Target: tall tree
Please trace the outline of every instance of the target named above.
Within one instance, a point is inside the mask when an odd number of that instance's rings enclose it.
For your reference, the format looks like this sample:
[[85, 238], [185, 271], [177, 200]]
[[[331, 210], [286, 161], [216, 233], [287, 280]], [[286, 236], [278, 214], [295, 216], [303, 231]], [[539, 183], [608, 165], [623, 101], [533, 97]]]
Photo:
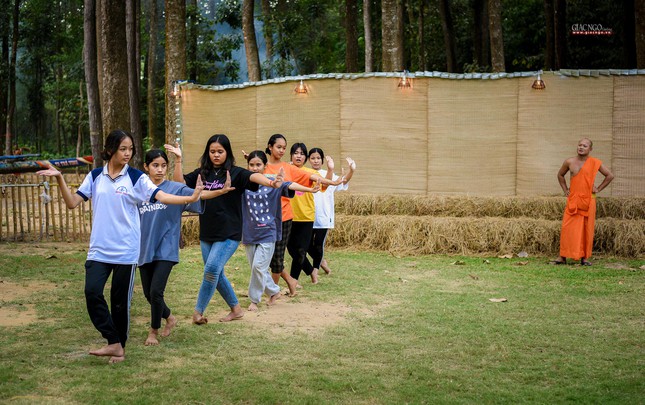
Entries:
[[16, 106], [16, 68], [18, 48], [20, 5], [20, 0], [14, 0], [13, 16], [12, 20], [13, 24], [12, 34], [11, 37], [12, 41], [8, 75], [9, 81], [9, 87], [8, 92], [9, 100], [7, 110], [5, 133], [5, 154], [11, 154], [11, 148], [13, 137]]
[[382, 70], [387, 72], [390, 71], [400, 71], [404, 69], [403, 52], [403, 8], [400, 0], [381, 0], [382, 20]]
[[504, 72], [505, 70], [504, 44], [502, 30], [502, 20], [501, 16], [502, 10], [501, 0], [488, 0], [489, 24], [489, 30], [491, 54], [491, 60], [492, 70], [495, 72]]
[[444, 42], [446, 57], [446, 66], [448, 72], [456, 72], [459, 70], [457, 65], [456, 50], [454, 27], [452, 15], [450, 7], [450, 0], [439, 0], [439, 12], [441, 19]]
[[98, 75], [97, 48], [96, 15], [96, 0], [84, 0], [84, 43], [83, 52], [85, 79], [87, 92], [88, 115], [91, 149], [94, 160], [94, 167], [101, 167], [103, 164], [101, 153], [103, 142], [102, 117], [100, 103]]
[[645, 1], [638, 0], [634, 2], [635, 30], [635, 37], [636, 55], [637, 63], [636, 65], [638, 69], [645, 69]]
[[358, 5], [356, 0], [345, 0], [345, 17], [344, 21], [345, 25], [345, 41], [346, 45], [345, 54], [345, 71], [350, 73], [354, 72], [358, 72], [358, 33], [357, 29], [358, 11]]
[[625, 67], [631, 69], [636, 68], [636, 38], [635, 15], [635, 3], [640, 0], [623, 0], [623, 27], [624, 27], [622, 39], [624, 44], [623, 51], [623, 63]]
[[197, 81], [198, 71], [197, 55], [198, 43], [199, 10], [197, 3], [197, 0], [187, 0], [187, 8], [186, 12], [187, 18], [187, 57], [188, 61], [187, 65], [188, 71], [188, 78], [192, 81]]
[[151, 144], [156, 147], [161, 147], [165, 142], [165, 136], [156, 132], [157, 112], [157, 102], [155, 88], [157, 72], [156, 66], [157, 56], [157, 36], [158, 14], [157, 0], [150, 0], [149, 5], [149, 37], [147, 61], [147, 109], [148, 113], [147, 122], [147, 133]]
[[165, 101], [166, 142], [174, 144], [177, 137], [175, 125], [175, 101], [172, 95], [174, 82], [178, 80], [183, 80], [186, 76], [186, 5], [185, 0], [165, 0], [166, 26], [165, 65]]
[[1, 48], [0, 55], [0, 133], [6, 129], [6, 123], [8, 100], [8, 86], [9, 80], [8, 76], [9, 66], [9, 48], [11, 17], [11, 13], [10, 0], [0, 0], [0, 44]]
[[546, 27], [545, 62], [545, 68], [548, 70], [555, 70], [555, 13], [554, 0], [544, 0], [545, 15]]
[[129, 128], [134, 140], [134, 147], [139, 153], [135, 154], [132, 159], [132, 166], [143, 170], [142, 158], [143, 154], [142, 130], [140, 116], [140, 91], [139, 93], [140, 79], [139, 66], [137, 33], [139, 30], [137, 14], [137, 0], [126, 0], [126, 24], [127, 58], [128, 82], [129, 108], [130, 123]]
[[103, 127], [107, 132], [117, 129], [125, 129], [130, 128], [129, 92], [128, 63], [126, 30], [124, 24], [126, 20], [126, 6], [124, 0], [103, 0], [99, 2], [101, 24], [99, 33], [100, 43], [100, 49], [102, 56], [102, 95], [101, 99]]
[[420, 0], [419, 11], [417, 18], [417, 41], [418, 47], [417, 64], [419, 69], [423, 71], [427, 70], [427, 53], [425, 37], [425, 23], [426, 13], [429, 7], [429, 0]]
[[475, 61], [480, 69], [490, 65], [490, 54], [488, 22], [489, 20], [488, 13], [487, 0], [473, 0], [473, 14], [474, 20], [473, 29], [474, 27], [473, 35], [474, 53]]
[[255, 31], [254, 18], [254, 0], [243, 0], [242, 13], [242, 27], [244, 42], [249, 81], [261, 81], [261, 69], [259, 59], [259, 55]]
[[371, 0], [363, 0], [363, 21], [364, 29], [365, 51], [365, 72], [370, 72], [374, 71], [374, 58], [373, 51], [374, 47], [372, 37], [371, 9]]
[[568, 63], [567, 29], [566, 18], [566, 0], [555, 0], [554, 11], [554, 26], [555, 48], [555, 69], [561, 69], [567, 67]]
[[272, 77], [272, 69], [269, 69], [273, 62], [274, 49], [273, 36], [273, 28], [272, 9], [270, 4], [270, 0], [261, 0], [261, 4], [263, 25], [263, 34], [265, 41], [266, 63], [268, 68], [265, 74], [267, 78]]

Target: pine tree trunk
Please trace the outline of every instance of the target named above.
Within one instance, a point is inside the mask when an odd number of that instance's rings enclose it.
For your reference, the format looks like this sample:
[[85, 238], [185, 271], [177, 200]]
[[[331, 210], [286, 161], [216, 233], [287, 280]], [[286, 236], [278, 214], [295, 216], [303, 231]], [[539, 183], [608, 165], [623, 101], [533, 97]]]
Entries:
[[402, 6], [399, 0], [382, 0], [381, 4], [382, 10], [382, 70], [386, 72], [397, 71], [401, 71], [404, 69], [403, 62], [403, 23], [402, 25], [403, 13]]
[[345, 0], [345, 38], [346, 42], [345, 63], [345, 71], [349, 73], [358, 72], [358, 32], [357, 34], [358, 6], [356, 0]]
[[101, 153], [103, 143], [101, 109], [99, 95], [97, 52], [96, 9], [96, 0], [84, 0], [84, 42], [83, 53], [85, 78], [86, 84], [88, 111], [88, 118], [92, 155], [94, 160], [93, 167], [99, 167], [103, 165]]
[[126, 3], [122, 0], [100, 0], [100, 11], [101, 25], [99, 34], [100, 42], [100, 50], [102, 54], [102, 95], [101, 99], [103, 127], [107, 133], [117, 129], [128, 129], [131, 125], [130, 121], [128, 63], [127, 42], [125, 25], [126, 17]]
[[371, 0], [363, 0], [363, 18], [364, 28], [365, 50], [365, 72], [374, 72], [373, 49], [372, 31], [371, 14]]
[[450, 4], [449, 0], [439, 0], [439, 13], [441, 18], [443, 35], [444, 39], [444, 44], [446, 56], [446, 66], [448, 72], [457, 72], [458, 70], [456, 58], [456, 50], [453, 19], [450, 8]]
[[488, 0], [489, 24], [489, 30], [491, 54], [491, 63], [493, 72], [505, 72], [504, 47], [502, 29], [502, 22], [501, 15], [502, 9], [501, 0]]
[[197, 30], [198, 26], [198, 22], [197, 17], [199, 13], [197, 2], [197, 0], [187, 0], [187, 21], [188, 19], [187, 28], [187, 57], [188, 61], [187, 65], [188, 71], [188, 79], [196, 82], [198, 73], [197, 64], [197, 40], [198, 34]]
[[165, 0], [166, 24], [165, 67], [165, 95], [165, 128], [166, 142], [174, 144], [176, 139], [180, 137], [175, 126], [175, 100], [172, 96], [172, 92], [173, 82], [185, 78], [186, 74], [186, 6], [184, 0]]
[[248, 80], [254, 82], [261, 81], [261, 73], [258, 50], [255, 31], [254, 18], [254, 0], [243, 0], [242, 13], [242, 26], [248, 73]]
[[134, 146], [137, 153], [132, 157], [131, 166], [142, 170], [143, 166], [142, 162], [143, 150], [142, 133], [140, 115], [140, 93], [139, 89], [140, 83], [139, 65], [137, 41], [138, 21], [136, 14], [137, 9], [136, 0], [126, 0], [126, 26], [127, 48], [128, 86], [130, 123], [129, 128], [134, 140]]
[[544, 0], [546, 26], [546, 35], [545, 58], [545, 68], [548, 70], [555, 70], [555, 28], [554, 26], [555, 12], [553, 0]]
[[149, 11], [149, 39], [147, 61], [147, 108], [148, 114], [147, 121], [148, 137], [151, 143], [155, 147], [160, 147], [164, 144], [165, 138], [162, 134], [158, 134], [156, 130], [157, 112], [156, 106], [157, 106], [155, 89], [156, 77], [157, 73], [156, 68], [156, 63], [157, 55], [156, 51], [157, 45], [157, 33], [158, 19], [157, 0], [151, 0]]
[[487, 0], [475, 0], [473, 9], [474, 21], [473, 44], [474, 42], [474, 58], [479, 68], [482, 68], [490, 66], [489, 42], [488, 17], [488, 13]]
[[11, 148], [13, 138], [16, 104], [16, 73], [17, 53], [19, 34], [19, 18], [20, 0], [15, 0], [13, 11], [13, 23], [12, 38], [11, 53], [9, 65], [9, 81], [8, 101], [5, 131], [5, 154], [9, 155], [12, 153]]
[[273, 75], [272, 69], [270, 67], [272, 63], [274, 51], [272, 21], [271, 9], [269, 0], [261, 0], [261, 4], [263, 19], [263, 33], [265, 41], [266, 49], [266, 57], [267, 65], [269, 68], [265, 75], [267, 78], [271, 78]]
[[562, 69], [568, 66], [567, 30], [566, 21], [566, 0], [555, 0], [554, 15], [555, 57], [556, 57], [555, 64], [555, 69]]

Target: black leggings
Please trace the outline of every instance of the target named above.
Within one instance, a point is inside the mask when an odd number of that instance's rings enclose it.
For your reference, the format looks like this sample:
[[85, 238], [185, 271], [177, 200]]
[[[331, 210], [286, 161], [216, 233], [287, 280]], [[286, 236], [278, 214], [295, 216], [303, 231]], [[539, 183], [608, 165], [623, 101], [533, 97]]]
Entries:
[[292, 258], [292, 262], [290, 274], [293, 278], [298, 279], [302, 270], [304, 270], [306, 275], [311, 275], [311, 269], [303, 268], [308, 248], [311, 240], [313, 228], [313, 222], [296, 222], [294, 221], [292, 225], [291, 234], [287, 246], [287, 250]]
[[318, 228], [313, 230], [311, 240], [311, 242], [308, 248], [308, 253], [311, 258], [311, 264], [305, 256], [303, 264], [303, 269], [306, 273], [310, 274], [314, 269], [319, 269], [324, 255], [324, 246], [328, 230], [327, 228]]
[[284, 254], [290, 235], [293, 221], [291, 219], [282, 222], [282, 238], [280, 241], [276, 241], [274, 251], [270, 265], [271, 272], [275, 274], [280, 274], [284, 269]]
[[144, 264], [140, 268], [140, 274], [144, 294], [151, 307], [151, 329], [159, 329], [161, 326], [161, 318], [166, 319], [170, 316], [171, 312], [164, 300], [164, 293], [170, 273], [175, 263], [170, 261], [159, 260]]
[[[86, 272], [85, 279], [85, 294], [87, 310], [93, 325], [110, 344], [120, 343], [125, 348], [129, 332], [129, 312], [134, 283], [136, 264], [111, 264], [90, 260], [86, 260], [85, 265]], [[111, 273], [112, 275], [110, 294], [110, 310], [104, 296], [104, 288]]]

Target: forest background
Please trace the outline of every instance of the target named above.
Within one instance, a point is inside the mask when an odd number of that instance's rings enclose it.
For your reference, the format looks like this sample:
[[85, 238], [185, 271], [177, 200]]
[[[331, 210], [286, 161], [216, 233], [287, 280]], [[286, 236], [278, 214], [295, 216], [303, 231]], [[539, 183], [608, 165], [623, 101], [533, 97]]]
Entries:
[[[140, 151], [173, 139], [171, 95], [175, 82], [186, 80], [202, 84], [225, 84], [312, 73], [394, 71], [505, 72], [571, 69], [645, 69], [645, 1], [553, 0], [242, 0], [0, 0], [0, 130], [4, 135], [4, 154], [39, 153], [43, 158], [93, 155], [97, 166], [102, 164], [99, 154], [105, 135], [115, 128], [130, 129]], [[132, 164], [141, 167], [141, 153]]]

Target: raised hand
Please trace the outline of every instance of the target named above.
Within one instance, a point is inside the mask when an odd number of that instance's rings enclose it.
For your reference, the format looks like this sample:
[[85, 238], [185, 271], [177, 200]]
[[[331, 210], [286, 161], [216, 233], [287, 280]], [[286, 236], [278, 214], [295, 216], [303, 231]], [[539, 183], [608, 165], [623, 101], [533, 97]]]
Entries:
[[202, 190], [203, 191], [204, 187], [201, 175], [198, 175], [195, 188], [193, 193], [190, 199], [190, 202], [194, 202], [200, 199], [201, 195]]
[[347, 157], [346, 160], [348, 163], [350, 170], [350, 171], [354, 171], [356, 168], [356, 164], [354, 160], [350, 157]]
[[55, 177], [61, 175], [61, 172], [52, 165], [50, 164], [48, 169], [45, 169], [37, 171], [36, 174], [38, 175]]
[[167, 151], [175, 155], [177, 157], [175, 158], [181, 159], [182, 157], [182, 152], [179, 146], [179, 143], [176, 142], [174, 146], [170, 144], [165, 144], [164, 146]]
[[314, 186], [312, 188], [311, 193], [315, 193], [319, 191], [320, 191], [321, 187], [320, 181], [316, 181], [314, 184]]
[[249, 153], [248, 153], [243, 150], [241, 151], [245, 160], [248, 160]]
[[326, 156], [325, 158], [328, 170], [333, 172], [335, 165], [333, 160], [331, 156]]
[[226, 193], [230, 191], [235, 190], [235, 187], [231, 187], [231, 180], [230, 171], [227, 170], [226, 175], [226, 179], [222, 189], [220, 189]]

